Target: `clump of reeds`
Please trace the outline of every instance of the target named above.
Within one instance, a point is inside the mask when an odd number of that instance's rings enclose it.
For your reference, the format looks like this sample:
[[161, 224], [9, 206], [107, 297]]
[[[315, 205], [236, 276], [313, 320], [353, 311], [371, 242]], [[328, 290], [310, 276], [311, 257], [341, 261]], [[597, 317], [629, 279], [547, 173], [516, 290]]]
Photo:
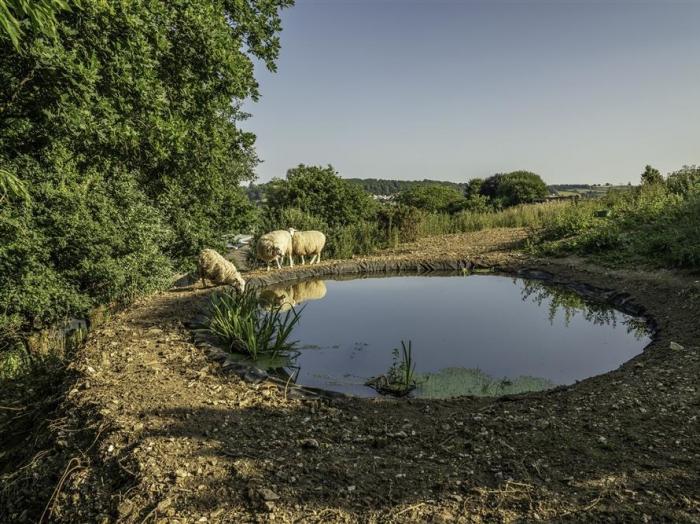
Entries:
[[289, 340], [293, 330], [300, 319], [301, 310], [297, 311], [293, 307], [285, 312], [281, 311], [285, 304], [271, 305], [261, 309], [257, 293], [253, 290], [247, 290], [242, 293], [227, 291], [215, 294], [210, 300], [209, 311], [204, 322], [204, 328], [219, 339], [231, 352], [244, 354], [256, 360], [261, 356], [276, 356], [293, 351], [298, 341]]
[[393, 353], [393, 362], [387, 373], [371, 379], [366, 382], [366, 385], [375, 389], [381, 394], [386, 394], [396, 396], [406, 396], [416, 387], [415, 374], [415, 363], [412, 356], [412, 344], [409, 339], [408, 346], [402, 339], [401, 344], [401, 350], [394, 348]]

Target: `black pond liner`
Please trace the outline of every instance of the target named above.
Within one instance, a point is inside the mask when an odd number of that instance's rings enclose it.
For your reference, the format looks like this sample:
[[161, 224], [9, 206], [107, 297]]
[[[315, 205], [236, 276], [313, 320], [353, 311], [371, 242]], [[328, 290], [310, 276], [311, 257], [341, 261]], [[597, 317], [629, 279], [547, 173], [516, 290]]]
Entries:
[[[248, 279], [246, 286], [256, 289], [262, 289], [276, 284], [300, 281], [318, 277], [371, 274], [376, 275], [386, 272], [387, 276], [410, 275], [428, 275], [433, 272], [460, 271], [482, 272], [545, 282], [572, 290], [580, 296], [591, 301], [612, 306], [623, 313], [644, 319], [649, 329], [649, 335], [653, 342], [657, 335], [657, 324], [642, 305], [635, 302], [630, 294], [561, 278], [549, 272], [534, 268], [520, 268], [486, 265], [477, 260], [454, 259], [441, 261], [429, 260], [351, 261], [341, 262], [328, 266], [302, 266], [294, 271], [279, 271]], [[248, 383], [257, 384], [265, 381], [275, 384], [290, 398], [331, 399], [362, 398], [347, 394], [319, 388], [295, 384], [292, 377], [282, 369], [266, 370], [238, 360], [220, 346], [217, 338], [202, 329], [205, 310], [187, 325], [192, 331], [195, 345], [204, 350], [211, 359], [219, 363], [224, 373], [233, 373]], [[565, 390], [574, 385], [560, 385], [539, 394]], [[531, 394], [531, 392], [499, 397], [504, 400]], [[395, 398], [399, 395], [389, 395], [379, 398]]]

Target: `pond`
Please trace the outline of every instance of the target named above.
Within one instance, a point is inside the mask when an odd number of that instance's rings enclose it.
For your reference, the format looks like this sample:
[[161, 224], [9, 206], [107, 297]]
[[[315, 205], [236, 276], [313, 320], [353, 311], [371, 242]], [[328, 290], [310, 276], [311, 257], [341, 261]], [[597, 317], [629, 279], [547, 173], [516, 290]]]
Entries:
[[459, 395], [498, 395], [540, 390], [574, 382], [612, 370], [642, 351], [651, 339], [645, 321], [615, 310], [604, 304], [586, 301], [572, 291], [540, 282], [495, 275], [432, 274], [428, 276], [390, 276], [300, 281], [292, 285], [270, 287], [263, 291], [263, 297], [304, 309], [292, 338], [299, 341], [298, 352], [284, 369], [299, 384], [361, 396], [375, 396], [378, 392], [365, 385], [368, 379], [385, 374], [394, 362], [394, 348], [401, 348], [401, 342], [411, 342], [417, 387], [411, 394], [418, 397], [441, 398]]

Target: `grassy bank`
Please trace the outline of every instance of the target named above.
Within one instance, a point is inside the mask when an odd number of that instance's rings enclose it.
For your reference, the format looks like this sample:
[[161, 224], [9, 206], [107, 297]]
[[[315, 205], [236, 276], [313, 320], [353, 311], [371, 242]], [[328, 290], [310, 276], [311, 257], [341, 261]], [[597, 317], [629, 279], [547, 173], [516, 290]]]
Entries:
[[[631, 191], [622, 192], [612, 191], [600, 200], [584, 201], [577, 205], [563, 208], [534, 230], [530, 240], [531, 252], [538, 255], [551, 256], [563, 256], [569, 254], [589, 256], [604, 264], [614, 265], [680, 268], [696, 270], [700, 269], [700, 184], [695, 183], [687, 187], [675, 184], [672, 177], [667, 183], [641, 186]], [[696, 182], [700, 180], [700, 170], [695, 169]]]

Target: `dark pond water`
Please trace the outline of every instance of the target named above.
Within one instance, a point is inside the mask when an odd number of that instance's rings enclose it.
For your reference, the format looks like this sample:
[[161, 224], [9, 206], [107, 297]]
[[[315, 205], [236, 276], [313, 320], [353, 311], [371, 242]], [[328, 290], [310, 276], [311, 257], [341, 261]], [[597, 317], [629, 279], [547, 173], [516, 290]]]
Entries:
[[386, 373], [393, 363], [393, 349], [401, 346], [401, 341], [411, 341], [418, 387], [412, 395], [435, 398], [459, 395], [496, 395], [546, 389], [610, 371], [640, 352], [650, 340], [644, 322], [601, 304], [586, 302], [573, 292], [533, 281], [501, 276], [451, 275], [373, 277], [338, 280], [334, 279], [306, 281], [283, 287], [270, 288], [262, 293], [304, 309], [293, 338], [299, 341], [300, 352], [286, 369], [301, 384], [363, 396], [374, 396], [377, 392], [363, 384], [370, 378]]

